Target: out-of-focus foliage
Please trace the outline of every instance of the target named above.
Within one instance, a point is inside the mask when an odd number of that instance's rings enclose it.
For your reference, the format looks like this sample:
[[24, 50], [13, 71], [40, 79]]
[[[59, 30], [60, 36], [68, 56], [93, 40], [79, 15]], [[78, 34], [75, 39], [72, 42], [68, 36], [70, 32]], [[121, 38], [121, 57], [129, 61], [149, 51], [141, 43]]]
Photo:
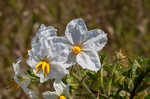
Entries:
[[[146, 64], [147, 59], [139, 58], [136, 59], [136, 56], [140, 56], [149, 57], [150, 47], [150, 4], [150, 0], [81, 0], [20, 0], [0, 0], [0, 63], [0, 98], [3, 99], [25, 99], [27, 98], [22, 91], [17, 91], [17, 94], [12, 93], [12, 89], [7, 89], [7, 80], [12, 78], [8, 76], [12, 74], [13, 71], [12, 66], [12, 62], [14, 62], [17, 57], [22, 56], [26, 52], [25, 49], [27, 49], [30, 43], [31, 38], [34, 36], [40, 24], [52, 25], [58, 28], [59, 35], [63, 35], [67, 23], [72, 19], [81, 17], [85, 20], [87, 25], [89, 29], [100, 28], [107, 32], [109, 38], [107, 46], [104, 49], [107, 54], [107, 61], [103, 61], [103, 68], [96, 74], [92, 72], [87, 72], [90, 77], [86, 77], [89, 79], [87, 82], [95, 93], [98, 93], [96, 88], [99, 87], [100, 88], [99, 93], [102, 94], [106, 94], [113, 97], [128, 96], [129, 92], [134, 90], [135, 81], [137, 81], [139, 76], [145, 74], [145, 66], [142, 64]], [[117, 60], [112, 60], [112, 54], [121, 47], [131, 59], [122, 62], [122, 64]], [[139, 91], [139, 96], [143, 97], [144, 93], [148, 93], [148, 91], [143, 90], [149, 83], [149, 79], [145, 77], [141, 85], [136, 91]], [[119, 90], [119, 88], [125, 89], [117, 92], [122, 95], [118, 96], [111, 90]], [[38, 86], [43, 92], [42, 85], [34, 84]], [[97, 80], [98, 81], [92, 80], [100, 75]], [[26, 68], [28, 65], [22, 65]], [[125, 68], [120, 68], [123, 66]]]

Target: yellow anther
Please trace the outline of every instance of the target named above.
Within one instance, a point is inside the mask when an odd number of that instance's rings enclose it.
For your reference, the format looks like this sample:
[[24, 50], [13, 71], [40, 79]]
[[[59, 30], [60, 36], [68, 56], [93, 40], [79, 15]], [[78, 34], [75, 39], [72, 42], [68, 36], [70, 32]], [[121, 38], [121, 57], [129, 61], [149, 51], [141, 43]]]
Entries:
[[76, 54], [80, 53], [82, 49], [81, 48], [80, 46], [76, 46], [76, 45], [72, 48], [72, 52], [75, 54]]
[[44, 64], [43, 67], [42, 66], [44, 76], [46, 77], [47, 73], [49, 73], [49, 64]]
[[35, 67], [36, 71], [35, 73], [38, 73], [42, 68], [43, 72], [44, 77], [46, 77], [49, 72], [50, 67], [48, 66], [50, 66], [48, 62], [49, 61], [44, 60], [40, 61]]
[[58, 99], [68, 99], [64, 96], [62, 95], [58, 97], [60, 98]]
[[35, 73], [38, 73], [42, 68], [42, 63], [44, 62], [40, 61], [35, 67], [36, 71]]
[[50, 68], [49, 64], [47, 64], [45, 69], [47, 69], [44, 71], [49, 72], [50, 69], [49, 66]]

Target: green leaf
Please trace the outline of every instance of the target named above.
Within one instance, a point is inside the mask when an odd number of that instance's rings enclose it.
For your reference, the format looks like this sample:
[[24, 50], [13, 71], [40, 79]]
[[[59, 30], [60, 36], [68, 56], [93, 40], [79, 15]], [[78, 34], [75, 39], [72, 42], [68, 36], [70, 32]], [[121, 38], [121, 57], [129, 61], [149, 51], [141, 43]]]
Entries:
[[32, 71], [28, 69], [27, 71], [26, 71], [29, 76], [33, 78], [40, 78], [36, 76]]

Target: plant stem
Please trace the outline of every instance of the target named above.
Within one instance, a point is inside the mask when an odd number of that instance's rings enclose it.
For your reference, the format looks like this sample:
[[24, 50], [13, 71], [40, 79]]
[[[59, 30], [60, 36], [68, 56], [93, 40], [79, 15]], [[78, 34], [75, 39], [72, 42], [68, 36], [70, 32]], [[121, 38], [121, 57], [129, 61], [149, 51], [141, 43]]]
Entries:
[[146, 72], [141, 74], [137, 79], [137, 80], [134, 85], [134, 89], [130, 92], [130, 99], [133, 99], [136, 94], [136, 90], [142, 82], [144, 78], [150, 71], [148, 69]]
[[92, 99], [96, 99], [96, 97], [88, 87], [84, 81], [81, 81], [81, 77], [80, 79], [76, 74], [72, 73], [73, 77], [79, 81], [77, 82], [80, 82], [82, 86], [86, 89], [89, 94], [92, 94], [90, 95], [94, 98]]

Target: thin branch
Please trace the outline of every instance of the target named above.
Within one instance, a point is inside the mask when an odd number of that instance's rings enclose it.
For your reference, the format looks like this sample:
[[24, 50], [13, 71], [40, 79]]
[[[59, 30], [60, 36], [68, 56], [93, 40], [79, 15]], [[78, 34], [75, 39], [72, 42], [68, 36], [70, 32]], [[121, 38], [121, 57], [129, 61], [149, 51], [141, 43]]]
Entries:
[[139, 86], [139, 84], [140, 86], [144, 78], [150, 71], [148, 69], [146, 72], [140, 75], [137, 79], [137, 80], [134, 85], [134, 89], [130, 92], [130, 99], [133, 99], [136, 94], [136, 91]]
[[96, 97], [89, 88], [84, 81], [81, 82], [82, 79], [77, 76], [76, 74], [72, 73], [73, 77], [78, 80], [81, 84], [87, 91], [89, 94], [92, 94], [90, 95], [94, 98], [92, 99], [98, 99]]

